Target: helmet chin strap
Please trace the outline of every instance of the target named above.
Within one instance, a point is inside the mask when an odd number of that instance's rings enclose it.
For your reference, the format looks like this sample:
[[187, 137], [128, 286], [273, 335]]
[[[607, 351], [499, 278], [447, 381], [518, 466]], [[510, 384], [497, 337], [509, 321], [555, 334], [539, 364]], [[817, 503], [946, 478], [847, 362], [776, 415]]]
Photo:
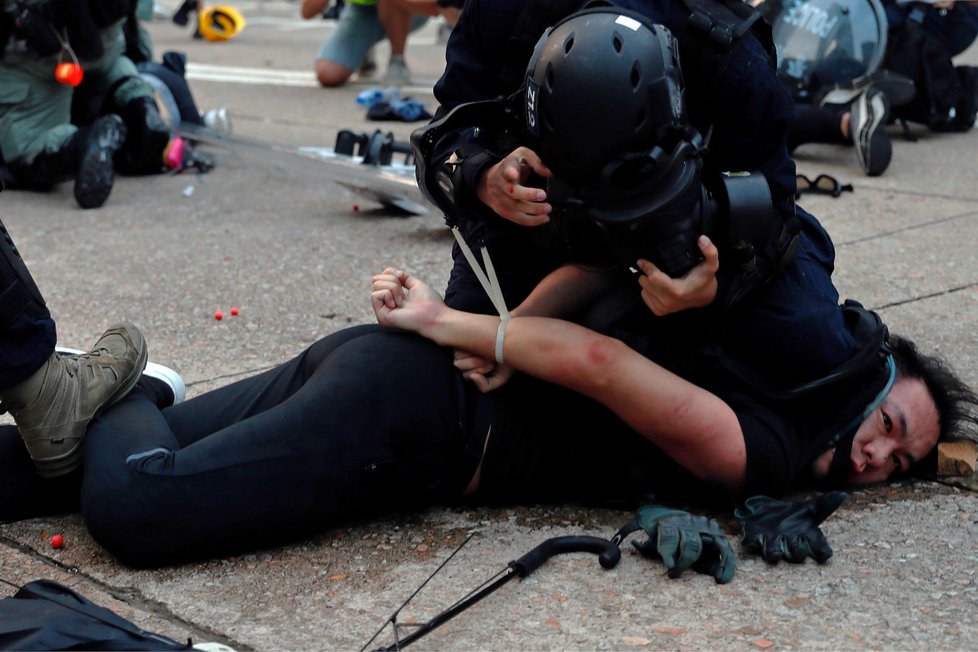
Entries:
[[860, 425], [882, 402], [890, 392], [896, 380], [896, 364], [891, 354], [887, 359], [888, 378], [884, 387], [862, 412], [837, 433], [827, 444], [827, 448], [836, 448], [830, 464], [826, 481], [832, 487], [845, 487], [848, 483], [848, 478], [851, 467], [851, 451], [853, 442]]

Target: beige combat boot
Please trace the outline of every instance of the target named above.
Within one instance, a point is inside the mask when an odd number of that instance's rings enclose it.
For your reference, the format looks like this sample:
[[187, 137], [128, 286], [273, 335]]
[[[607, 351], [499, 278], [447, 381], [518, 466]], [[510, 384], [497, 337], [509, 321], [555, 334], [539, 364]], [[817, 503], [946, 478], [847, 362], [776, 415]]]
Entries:
[[90, 421], [102, 410], [124, 397], [138, 381], [147, 361], [147, 350], [144, 338], [136, 327], [126, 322], [109, 328], [89, 352], [75, 355], [60, 355], [54, 352], [44, 365], [27, 380], [1, 393], [0, 411], [10, 411], [40, 476], [49, 478], [67, 474], [81, 464], [83, 439]]

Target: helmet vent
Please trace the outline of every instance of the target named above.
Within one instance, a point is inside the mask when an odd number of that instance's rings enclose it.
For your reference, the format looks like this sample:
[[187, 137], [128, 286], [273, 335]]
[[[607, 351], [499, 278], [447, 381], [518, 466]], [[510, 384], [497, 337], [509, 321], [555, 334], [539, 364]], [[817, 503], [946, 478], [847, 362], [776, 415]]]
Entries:
[[620, 37], [617, 33], [612, 40], [612, 45], [615, 51], [620, 54], [623, 49], [623, 42]]
[[641, 74], [638, 62], [636, 61], [633, 65], [630, 74], [630, 82], [633, 89], [638, 89], [641, 79]]
[[565, 40], [563, 49], [565, 55], [570, 53], [571, 50], [574, 46], [575, 38], [573, 34], [572, 34]]

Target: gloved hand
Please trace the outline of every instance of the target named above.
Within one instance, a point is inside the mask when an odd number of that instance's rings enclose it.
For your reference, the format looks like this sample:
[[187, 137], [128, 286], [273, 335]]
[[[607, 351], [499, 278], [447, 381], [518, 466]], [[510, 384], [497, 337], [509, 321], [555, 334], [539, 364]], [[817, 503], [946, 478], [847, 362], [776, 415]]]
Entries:
[[645, 555], [656, 559], [661, 558], [671, 578], [678, 578], [684, 570], [691, 568], [697, 572], [712, 575], [717, 583], [727, 583], [733, 578], [736, 567], [736, 555], [715, 520], [683, 511], [655, 505], [644, 505], [637, 510], [637, 524], [650, 536], [647, 540], [640, 542], [633, 541], [633, 545]]
[[845, 491], [833, 491], [803, 502], [790, 502], [778, 500], [765, 496], [755, 496], [747, 499], [743, 507], [736, 510], [735, 515], [742, 527], [743, 535], [742, 543], [749, 552], [760, 555], [770, 563], [776, 563], [783, 559], [792, 563], [802, 563], [809, 556], [819, 563], [827, 561], [834, 553], [818, 526], [833, 512], [838, 508], [848, 495]]

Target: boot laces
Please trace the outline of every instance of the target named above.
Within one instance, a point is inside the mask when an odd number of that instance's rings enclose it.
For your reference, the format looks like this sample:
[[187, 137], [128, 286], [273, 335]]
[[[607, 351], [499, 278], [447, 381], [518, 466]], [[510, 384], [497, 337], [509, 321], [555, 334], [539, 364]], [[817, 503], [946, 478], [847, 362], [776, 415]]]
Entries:
[[96, 363], [103, 353], [108, 353], [104, 349], [97, 350], [78, 354], [72, 354], [59, 356], [64, 365], [65, 370], [70, 377], [76, 377], [80, 368], [86, 364]]

